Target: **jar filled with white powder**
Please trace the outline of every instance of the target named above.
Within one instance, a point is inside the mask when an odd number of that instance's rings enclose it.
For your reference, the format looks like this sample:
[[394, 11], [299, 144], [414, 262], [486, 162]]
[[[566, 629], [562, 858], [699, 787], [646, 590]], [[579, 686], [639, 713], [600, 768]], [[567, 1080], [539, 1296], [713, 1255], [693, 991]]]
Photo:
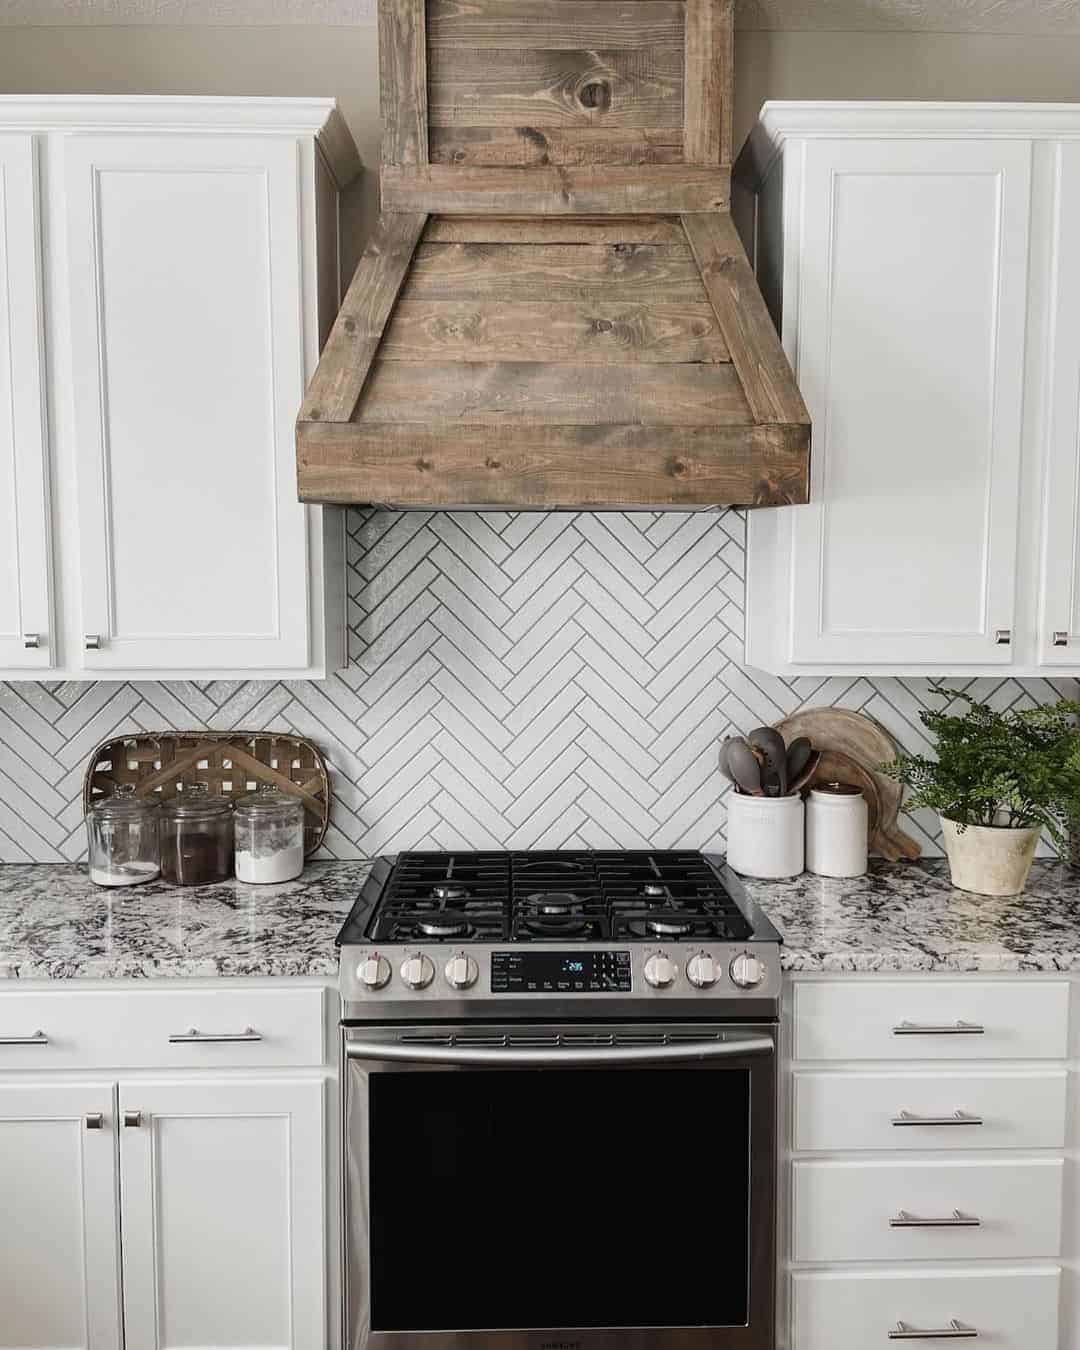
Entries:
[[152, 880], [159, 875], [159, 803], [155, 798], [138, 798], [134, 784], [121, 784], [113, 795], [94, 802], [86, 816], [89, 874], [94, 884], [111, 887], [126, 886]]
[[267, 785], [255, 793], [242, 797], [236, 802], [234, 820], [235, 846], [235, 872], [238, 881], [253, 884], [285, 883], [300, 875], [304, 861], [304, 807], [301, 799]]

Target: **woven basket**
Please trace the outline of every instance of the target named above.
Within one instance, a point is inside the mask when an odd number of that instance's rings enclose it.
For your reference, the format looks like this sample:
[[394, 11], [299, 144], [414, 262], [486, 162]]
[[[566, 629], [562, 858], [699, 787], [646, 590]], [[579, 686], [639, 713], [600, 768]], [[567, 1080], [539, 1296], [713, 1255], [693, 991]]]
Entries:
[[136, 796], [168, 800], [195, 784], [205, 784], [210, 793], [235, 798], [254, 791], [265, 782], [302, 799], [305, 807], [304, 845], [306, 856], [314, 853], [322, 843], [328, 825], [331, 793], [326, 765], [320, 750], [309, 740], [287, 734], [259, 732], [167, 731], [111, 739], [101, 744], [92, 756], [84, 779], [83, 802], [85, 812], [97, 801], [114, 794], [122, 784], [134, 784]]

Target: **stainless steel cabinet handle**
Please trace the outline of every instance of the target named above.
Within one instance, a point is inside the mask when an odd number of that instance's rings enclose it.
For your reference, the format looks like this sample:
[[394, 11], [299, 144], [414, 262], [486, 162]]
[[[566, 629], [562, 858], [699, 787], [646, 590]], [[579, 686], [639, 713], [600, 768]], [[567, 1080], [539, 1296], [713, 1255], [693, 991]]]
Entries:
[[84, 638], [84, 645], [87, 650], [99, 650], [102, 645], [102, 641], [100, 635], [94, 634], [86, 634]]
[[899, 1036], [920, 1036], [931, 1035], [935, 1036], [954, 1035], [985, 1035], [985, 1028], [979, 1024], [969, 1023], [961, 1020], [948, 1024], [917, 1024], [905, 1020], [892, 1028], [892, 1034]]
[[1052, 635], [1052, 645], [1056, 647], [1064, 647], [1068, 645], [1070, 636], [1067, 631], [1055, 630]]
[[902, 1109], [892, 1120], [893, 1127], [937, 1127], [980, 1126], [984, 1123], [982, 1118], [959, 1110], [948, 1116], [919, 1116]]
[[28, 1035], [0, 1036], [0, 1046], [33, 1045], [43, 1046], [49, 1044], [48, 1036], [40, 1029]]
[[88, 1131], [101, 1130], [104, 1128], [104, 1115], [100, 1112], [92, 1112], [85, 1115], [85, 1127]]
[[1004, 628], [995, 630], [995, 641], [996, 645], [1011, 645], [1011, 629]]
[[142, 1122], [142, 1114], [140, 1110], [125, 1110], [123, 1113], [123, 1123], [126, 1128], [137, 1128], [141, 1126]]
[[40, 635], [36, 633], [28, 633], [23, 635], [23, 643], [24, 649], [32, 650], [40, 648]]
[[897, 1323], [896, 1328], [888, 1332], [888, 1340], [920, 1340], [977, 1338], [979, 1334], [976, 1328], [965, 1325], [956, 1319], [951, 1319], [948, 1328], [926, 1329], [915, 1328], [901, 1321]]
[[775, 1045], [769, 1036], [749, 1035], [718, 1042], [689, 1042], [674, 1045], [603, 1048], [484, 1048], [468, 1046], [435, 1046], [382, 1042], [346, 1041], [346, 1056], [353, 1059], [438, 1064], [471, 1065], [497, 1067], [525, 1067], [563, 1065], [600, 1065], [685, 1061], [772, 1053]]
[[204, 1033], [192, 1027], [184, 1033], [169, 1034], [168, 1040], [170, 1044], [260, 1042], [264, 1037], [250, 1026], [239, 1033]]
[[964, 1214], [954, 1209], [949, 1217], [920, 1218], [902, 1210], [894, 1217], [889, 1220], [889, 1228], [975, 1228], [981, 1226], [981, 1220], [977, 1217]]

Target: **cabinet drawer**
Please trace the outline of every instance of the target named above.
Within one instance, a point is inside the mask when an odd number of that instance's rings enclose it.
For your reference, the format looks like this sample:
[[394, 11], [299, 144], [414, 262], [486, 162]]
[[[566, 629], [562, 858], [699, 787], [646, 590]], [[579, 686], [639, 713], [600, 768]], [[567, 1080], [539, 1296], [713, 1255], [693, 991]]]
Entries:
[[1068, 983], [1034, 981], [1003, 983], [972, 980], [926, 980], [861, 983], [830, 982], [797, 984], [794, 993], [795, 1057], [801, 1060], [875, 1059], [880, 1060], [947, 1059], [956, 1060], [1065, 1058], [1067, 1042]]
[[323, 988], [259, 988], [235, 987], [218, 990], [168, 989], [0, 991], [0, 1070], [105, 1067], [124, 1068], [151, 1067], [318, 1066], [325, 1059], [324, 996]]
[[1063, 1148], [1068, 1080], [1064, 1069], [1038, 1073], [854, 1073], [797, 1071], [794, 1075], [793, 1148], [806, 1151], [881, 1150], [964, 1150], [988, 1148]]
[[1056, 1350], [1060, 1272], [1056, 1267], [1019, 1270], [997, 1268], [986, 1271], [968, 1270], [826, 1274], [795, 1274], [793, 1281], [794, 1329], [792, 1344], [799, 1350], [836, 1350], [855, 1347], [904, 1346], [906, 1339], [888, 1340], [901, 1324], [908, 1330], [950, 1331], [953, 1320], [979, 1333], [973, 1344], [992, 1344], [996, 1350]]
[[794, 1163], [793, 1258], [801, 1262], [892, 1261], [989, 1258], [1046, 1258], [1060, 1254], [1063, 1163], [1059, 1158], [1016, 1161], [949, 1161], [799, 1161]]

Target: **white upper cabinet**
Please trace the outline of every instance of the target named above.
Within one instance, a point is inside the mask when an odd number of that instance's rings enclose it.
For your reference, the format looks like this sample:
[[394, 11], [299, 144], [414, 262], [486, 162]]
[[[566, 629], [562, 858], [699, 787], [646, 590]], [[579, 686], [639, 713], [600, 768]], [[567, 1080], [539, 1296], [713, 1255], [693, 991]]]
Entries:
[[[1080, 672], [1080, 645], [1054, 646], [1054, 633], [1080, 634], [1080, 549], [1076, 515], [1080, 353], [1080, 322], [1070, 301], [1080, 283], [1080, 165], [1060, 128], [1080, 129], [1077, 110], [949, 105], [768, 105], [741, 161], [740, 178], [758, 191], [754, 245], [757, 264], [813, 421], [811, 504], [751, 514], [748, 542], [747, 660], [781, 674], [858, 671], [921, 674], [1027, 672], [1053, 660]], [[1056, 254], [1050, 257], [1052, 175], [1044, 165], [1061, 155]], [[1037, 576], [1044, 478], [1046, 515], [1043, 579]], [[1042, 416], [1046, 396], [1054, 416]]]
[[[332, 103], [324, 100], [108, 99], [0, 99], [0, 132], [16, 124], [21, 142], [42, 160], [42, 227], [24, 226], [22, 247], [44, 251], [55, 562], [61, 582], [60, 631], [37, 661], [55, 675], [88, 678], [211, 678], [246, 675], [319, 677], [343, 661], [342, 515], [301, 505], [295, 488], [294, 420], [338, 295], [337, 190], [359, 168], [355, 152]], [[0, 599], [0, 633], [46, 630], [47, 619], [32, 621], [28, 598], [10, 618], [6, 593]], [[48, 534], [19, 501], [19, 534], [43, 540], [42, 558], [48, 560]], [[0, 679], [15, 676], [31, 651], [19, 642], [13, 656], [0, 645]], [[32, 178], [14, 202], [23, 215], [33, 208]], [[23, 563], [20, 573], [31, 588], [42, 570]], [[19, 297], [20, 330], [32, 298]], [[8, 507], [0, 485], [0, 520]], [[0, 438], [0, 463], [11, 455]], [[29, 437], [19, 453], [31, 457]]]
[[49, 550], [48, 445], [43, 376], [44, 341], [39, 244], [40, 222], [35, 140], [30, 134], [0, 135], [0, 666], [34, 672], [54, 665]]

